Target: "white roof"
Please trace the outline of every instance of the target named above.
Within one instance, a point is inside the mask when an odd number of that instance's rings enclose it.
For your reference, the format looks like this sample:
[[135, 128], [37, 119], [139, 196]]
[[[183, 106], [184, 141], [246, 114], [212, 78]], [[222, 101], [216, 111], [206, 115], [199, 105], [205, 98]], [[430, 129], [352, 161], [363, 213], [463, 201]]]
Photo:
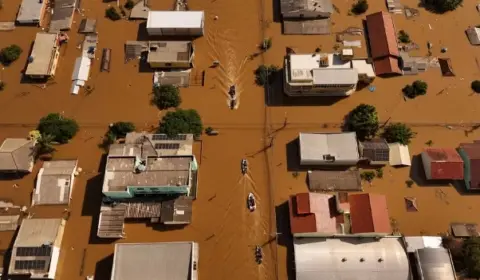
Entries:
[[356, 59], [352, 60], [352, 67], [357, 70], [358, 73], [361, 74], [367, 75], [369, 77], [375, 77], [375, 73], [372, 64], [368, 63], [367, 62], [365, 59]]
[[50, 67], [52, 63], [52, 59], [55, 54], [54, 50], [57, 45], [57, 34], [47, 33], [37, 33], [32, 51], [30, 55], [34, 60], [28, 64], [25, 74], [28, 75], [48, 75], [50, 71]]
[[300, 156], [302, 160], [324, 161], [324, 155], [328, 155], [335, 156], [335, 160], [358, 160], [359, 158], [358, 144], [355, 132], [346, 132], [344, 133], [300, 133], [299, 137], [300, 149]]
[[389, 162], [391, 166], [411, 166], [411, 161], [408, 146], [400, 144], [401, 143], [391, 143], [389, 144], [390, 152], [390, 160]]
[[411, 280], [410, 268], [407, 256], [400, 239], [395, 237], [387, 237], [376, 240], [373, 238], [366, 238], [346, 237], [333, 239], [321, 238], [306, 238], [294, 240], [294, 250], [297, 280], [351, 280], [355, 279], [382, 280]]
[[147, 24], [147, 29], [152, 28], [200, 28], [203, 26], [204, 12], [202, 11], [149, 11], [148, 15]]
[[57, 238], [59, 227], [61, 226], [62, 220], [60, 219], [24, 219], [21, 224], [19, 232], [15, 240], [14, 247], [39, 247], [43, 245], [53, 244]]
[[47, 1], [33, 0], [23, 0], [19, 9], [17, 17], [17, 21], [22, 22], [32, 22], [37, 21], [38, 23], [41, 19], [41, 11], [44, 5], [46, 5]]
[[91, 64], [91, 60], [87, 57], [81, 56], [83, 57], [78, 57], [75, 62], [74, 71], [72, 75], [72, 81], [79, 80], [87, 81], [88, 79]]
[[406, 236], [408, 237], [404, 237], [407, 247], [407, 252], [409, 253], [413, 253], [417, 250], [425, 248], [443, 248], [442, 243], [442, 237], [438, 236]]
[[350, 69], [352, 68], [344, 69], [338, 69], [330, 68], [322, 69], [324, 68], [313, 69], [313, 83], [316, 85], [356, 85], [358, 81], [358, 73], [356, 69]]
[[326, 56], [328, 57], [329, 65], [321, 68], [323, 69], [340, 68], [351, 68], [350, 62], [346, 62], [341, 60], [340, 56], [331, 53], [329, 54], [291, 54], [289, 57], [290, 70], [290, 74], [292, 82], [299, 81], [304, 81], [306, 80], [313, 81], [313, 75], [312, 70], [320, 68], [320, 58]]

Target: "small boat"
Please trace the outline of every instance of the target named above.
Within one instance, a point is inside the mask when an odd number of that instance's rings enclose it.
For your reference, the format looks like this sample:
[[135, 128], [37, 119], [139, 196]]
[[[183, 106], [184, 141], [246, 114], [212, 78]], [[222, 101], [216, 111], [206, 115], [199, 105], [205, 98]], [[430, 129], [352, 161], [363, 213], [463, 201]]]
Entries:
[[230, 86], [228, 94], [233, 98], [235, 97], [236, 93], [236, 87], [237, 86], [234, 85]]
[[255, 246], [255, 259], [257, 264], [261, 264], [263, 261], [263, 254], [262, 249], [259, 245]]
[[242, 159], [241, 164], [241, 171], [244, 176], [247, 172], [248, 167], [248, 163], [246, 159]]
[[247, 199], [247, 205], [251, 213], [252, 212], [256, 210], [256, 206], [255, 195], [254, 197], [253, 193], [249, 193]]

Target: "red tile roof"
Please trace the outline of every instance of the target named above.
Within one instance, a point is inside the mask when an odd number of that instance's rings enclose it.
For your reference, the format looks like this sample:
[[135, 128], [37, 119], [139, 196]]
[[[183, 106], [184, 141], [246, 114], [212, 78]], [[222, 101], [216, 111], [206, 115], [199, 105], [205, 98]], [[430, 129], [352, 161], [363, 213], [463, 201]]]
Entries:
[[460, 180], [464, 178], [464, 168], [462, 159], [455, 149], [451, 148], [426, 148], [423, 152], [430, 160], [430, 173], [431, 179], [443, 179]]
[[476, 190], [480, 189], [480, 171], [479, 173], [480, 167], [480, 141], [476, 140], [474, 143], [468, 143], [460, 144], [460, 148], [469, 159], [470, 181], [470, 189], [476, 189]]
[[313, 233], [317, 232], [328, 233], [337, 233], [337, 214], [331, 207], [331, 203], [334, 198], [333, 195], [314, 193], [302, 193], [295, 195], [289, 197], [289, 202], [290, 225], [292, 234], [299, 233]]
[[376, 75], [395, 74], [400, 74], [402, 73], [398, 65], [398, 59], [399, 55], [396, 31], [392, 17], [389, 13], [383, 12], [376, 12], [378, 13], [371, 14], [366, 17], [366, 24], [368, 32], [370, 51], [372, 57], [374, 61], [375, 71]]
[[392, 232], [386, 199], [385, 195], [364, 193], [365, 194], [354, 194], [349, 196], [351, 225], [351, 231], [353, 234], [360, 233], [386, 233], [388, 234]]

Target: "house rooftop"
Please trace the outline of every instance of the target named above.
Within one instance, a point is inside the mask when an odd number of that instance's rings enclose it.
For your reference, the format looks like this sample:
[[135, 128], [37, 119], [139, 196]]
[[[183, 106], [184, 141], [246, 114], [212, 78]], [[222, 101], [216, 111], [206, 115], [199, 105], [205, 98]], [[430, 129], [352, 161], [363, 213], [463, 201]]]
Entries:
[[32, 0], [22, 0], [17, 16], [17, 21], [21, 23], [24, 22], [39, 22], [41, 21], [42, 11], [44, 9], [44, 5], [46, 5], [46, 1]]
[[303, 11], [308, 12], [308, 11], [313, 12], [333, 13], [333, 6], [331, 0], [280, 0], [280, 7], [282, 15], [287, 15], [290, 13], [298, 13]]
[[170, 223], [175, 224], [190, 224], [192, 217], [192, 198], [182, 196], [178, 198], [165, 201], [162, 202], [161, 218], [161, 222], [168, 224]]
[[13, 171], [30, 172], [33, 168], [33, 157], [35, 142], [24, 138], [6, 138], [0, 146], [0, 171]]
[[390, 223], [390, 219], [385, 195], [368, 193], [364, 193], [360, 194], [355, 194], [349, 195], [350, 210], [351, 228], [352, 234], [363, 233], [375, 233], [392, 234], [392, 229]]
[[360, 142], [359, 146], [362, 157], [367, 159], [372, 162], [389, 162], [390, 156], [390, 149], [385, 139], [375, 139], [368, 141]]
[[326, 161], [326, 157], [333, 157], [337, 160], [353, 160], [351, 161], [359, 160], [359, 156], [357, 140], [355, 132], [348, 132], [344, 133], [299, 133], [300, 156], [301, 160], [312, 161]]
[[126, 243], [116, 244], [112, 269], [111, 280], [155, 279], [188, 280], [192, 267], [192, 261], [195, 261], [196, 254], [194, 253], [197, 246], [194, 242], [164, 242], [160, 243], [140, 243], [142, 244]]
[[357, 170], [335, 171], [331, 170], [315, 170], [308, 172], [308, 183], [310, 191], [316, 192], [321, 191], [361, 191], [362, 189], [360, 174], [361, 173]]
[[422, 157], [427, 179], [441, 179], [460, 180], [464, 178], [464, 169], [463, 160], [454, 148], [425, 148], [422, 153]]
[[77, 160], [58, 160], [54, 161], [45, 161], [42, 168], [41, 168], [37, 177], [36, 186], [33, 195], [33, 205], [60, 204], [69, 204], [71, 190], [73, 187], [73, 178], [77, 165]]
[[37, 33], [36, 37], [32, 51], [30, 55], [31, 59], [31, 63], [29, 60], [25, 74], [28, 75], [49, 75], [51, 67], [52, 66], [55, 54], [55, 50], [58, 44], [57, 34], [47, 33]]
[[191, 62], [192, 46], [192, 42], [188, 41], [149, 41], [149, 50], [147, 60], [148, 63], [155, 62], [163, 62], [167, 63], [172, 62]]
[[352, 61], [351, 59], [352, 67], [352, 68], [356, 69], [359, 75], [365, 75], [370, 78], [374, 78], [376, 76], [374, 70], [374, 69], [371, 63], [368, 63], [366, 59], [353, 59]]
[[148, 11], [147, 29], [154, 28], [196, 28], [203, 27], [204, 11]]
[[[308, 81], [313, 82], [314, 80], [314, 69], [351, 69], [351, 63], [343, 61], [340, 56], [335, 54], [329, 53], [323, 53], [321, 54], [315, 53], [313, 54], [290, 54], [288, 62], [289, 62], [290, 74], [290, 81], [294, 83], [297, 82], [303, 83]], [[332, 72], [339, 74], [336, 71]]]
[[390, 158], [389, 162], [391, 166], [411, 166], [411, 161], [410, 156], [409, 149], [407, 145], [403, 145], [399, 143], [389, 143], [390, 153]]
[[53, 14], [50, 23], [49, 32], [58, 32], [62, 30], [69, 30], [71, 27], [75, 8], [77, 8], [77, 0], [55, 0], [55, 5], [53, 9]]

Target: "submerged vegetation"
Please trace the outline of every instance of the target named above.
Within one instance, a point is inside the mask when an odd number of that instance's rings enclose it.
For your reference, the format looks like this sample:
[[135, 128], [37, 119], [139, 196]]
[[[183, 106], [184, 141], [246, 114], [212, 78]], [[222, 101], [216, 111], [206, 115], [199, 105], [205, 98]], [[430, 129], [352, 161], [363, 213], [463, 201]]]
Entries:
[[260, 65], [255, 71], [255, 81], [257, 85], [261, 86], [265, 86], [269, 84], [272, 84], [275, 78], [275, 75], [278, 71], [279, 70], [277, 66], [273, 65]]
[[53, 141], [64, 144], [74, 137], [79, 130], [79, 126], [74, 119], [67, 118], [58, 113], [52, 113], [40, 119], [39, 123], [37, 128], [41, 135], [49, 135], [53, 137]]
[[193, 109], [188, 109], [186, 110], [182, 109], [178, 109], [175, 111], [166, 113], [160, 122], [160, 126], [158, 132], [166, 134], [169, 136], [174, 136], [180, 134], [185, 134], [189, 133], [193, 134], [197, 137], [201, 135], [203, 130], [203, 126], [201, 118], [197, 111]]
[[374, 137], [379, 129], [379, 124], [378, 115], [375, 107], [371, 105], [365, 104], [360, 104], [350, 112], [347, 118], [346, 123], [346, 128], [347, 130], [356, 132], [357, 136], [361, 141]]

